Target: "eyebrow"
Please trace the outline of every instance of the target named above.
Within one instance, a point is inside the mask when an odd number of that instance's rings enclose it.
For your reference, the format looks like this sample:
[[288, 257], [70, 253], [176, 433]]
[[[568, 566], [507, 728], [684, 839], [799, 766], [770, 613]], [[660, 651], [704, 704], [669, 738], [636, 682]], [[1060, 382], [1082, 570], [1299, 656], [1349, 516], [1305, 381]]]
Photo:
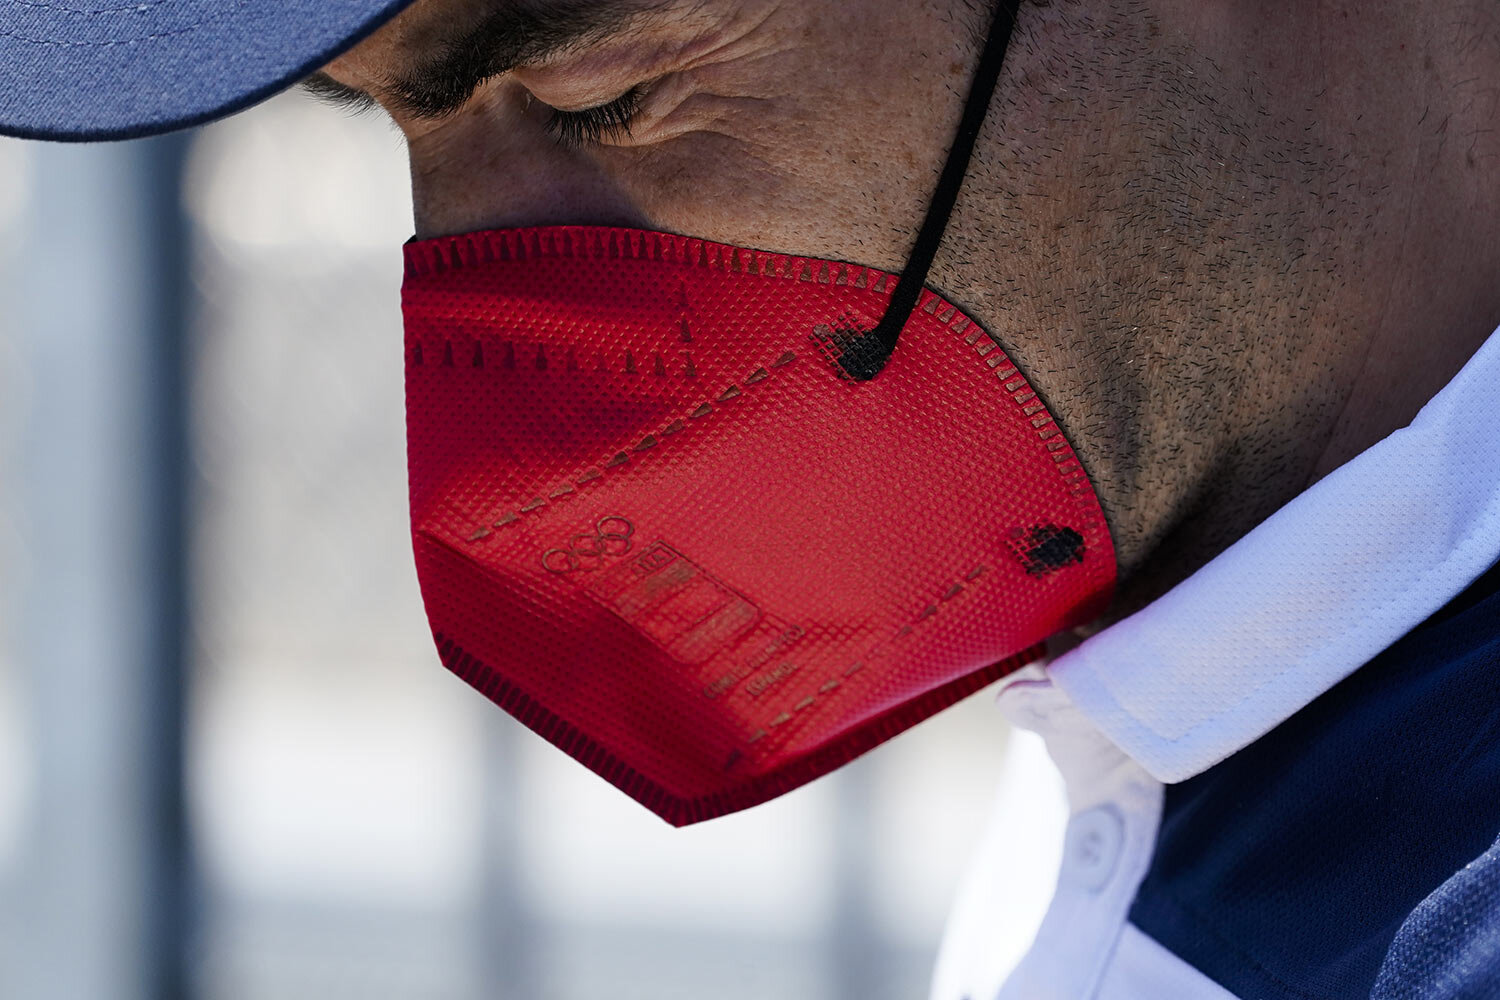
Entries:
[[[598, 43], [666, 7], [671, 0], [510, 0], [435, 44], [436, 54], [386, 81], [381, 89], [393, 109], [417, 119], [442, 119], [461, 109], [484, 82], [516, 68], [541, 63], [567, 52]], [[355, 110], [366, 110], [377, 103], [370, 93], [339, 83], [320, 70], [300, 81], [304, 89], [328, 101]]]

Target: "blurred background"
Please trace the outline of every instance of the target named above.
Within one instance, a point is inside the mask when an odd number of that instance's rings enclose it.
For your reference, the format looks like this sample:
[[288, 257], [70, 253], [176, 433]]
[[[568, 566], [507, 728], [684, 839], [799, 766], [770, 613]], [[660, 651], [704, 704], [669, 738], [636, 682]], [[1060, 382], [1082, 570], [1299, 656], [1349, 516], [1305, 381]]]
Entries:
[[[12, 1000], [294, 1000], [298, 998], [614, 1000], [877, 1000], [926, 996], [947, 913], [960, 887], [996, 932], [984, 946], [999, 971], [1025, 951], [1052, 890], [1065, 811], [1060, 784], [1031, 734], [1009, 732], [986, 691], [829, 777], [750, 812], [675, 831], [522, 728], [439, 666], [416, 587], [406, 518], [399, 276], [411, 214], [402, 141], [380, 117], [350, 117], [291, 93], [204, 130], [149, 141], [77, 147], [0, 140], [0, 822], [0, 996]], [[966, 868], [999, 795], [1017, 871]]]

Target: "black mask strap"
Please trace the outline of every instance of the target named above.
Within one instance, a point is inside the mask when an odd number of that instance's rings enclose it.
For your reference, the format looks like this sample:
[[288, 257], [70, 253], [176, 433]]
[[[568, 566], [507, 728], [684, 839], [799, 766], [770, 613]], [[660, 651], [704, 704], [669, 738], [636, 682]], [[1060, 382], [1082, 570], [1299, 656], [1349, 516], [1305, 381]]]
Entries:
[[917, 304], [967, 172], [977, 137], [986, 117], [997, 84], [1015, 22], [1019, 0], [1000, 0], [971, 88], [956, 135], [913, 249], [882, 319], [874, 329], [862, 333], [839, 345], [837, 362], [849, 378], [860, 381], [871, 380], [883, 369], [895, 350], [900, 335]]

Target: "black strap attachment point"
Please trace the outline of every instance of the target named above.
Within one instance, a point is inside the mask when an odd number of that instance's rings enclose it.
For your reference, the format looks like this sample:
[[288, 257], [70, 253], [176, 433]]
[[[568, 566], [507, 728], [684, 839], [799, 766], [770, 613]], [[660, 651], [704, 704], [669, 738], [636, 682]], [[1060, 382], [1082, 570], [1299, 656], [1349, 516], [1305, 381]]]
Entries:
[[959, 127], [914, 246], [883, 317], [874, 328], [842, 341], [837, 362], [847, 377], [857, 381], [873, 380], [891, 359], [901, 333], [917, 305], [964, 180], [978, 136], [997, 85], [1017, 15], [1019, 0], [1000, 0], [978, 65]]

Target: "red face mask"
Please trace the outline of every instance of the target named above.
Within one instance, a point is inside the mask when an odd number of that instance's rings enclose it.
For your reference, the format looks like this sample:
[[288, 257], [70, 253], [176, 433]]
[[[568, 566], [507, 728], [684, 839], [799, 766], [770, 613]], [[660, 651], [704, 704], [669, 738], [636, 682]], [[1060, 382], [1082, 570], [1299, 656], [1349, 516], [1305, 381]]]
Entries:
[[[1096, 495], [1061, 431], [1014, 364], [980, 327], [916, 280], [846, 264], [760, 252], [660, 233], [584, 226], [485, 232], [407, 245], [405, 290], [408, 443], [414, 556], [430, 621], [444, 664], [517, 718], [674, 825], [750, 807], [816, 778], [1038, 656], [1045, 638], [1099, 615], [1115, 576], [1114, 551]], [[945, 218], [942, 185], [912, 261], [930, 260]], [[967, 122], [999, 68], [992, 36], [965, 115]], [[954, 196], [968, 158], [963, 128], [947, 169]]]

